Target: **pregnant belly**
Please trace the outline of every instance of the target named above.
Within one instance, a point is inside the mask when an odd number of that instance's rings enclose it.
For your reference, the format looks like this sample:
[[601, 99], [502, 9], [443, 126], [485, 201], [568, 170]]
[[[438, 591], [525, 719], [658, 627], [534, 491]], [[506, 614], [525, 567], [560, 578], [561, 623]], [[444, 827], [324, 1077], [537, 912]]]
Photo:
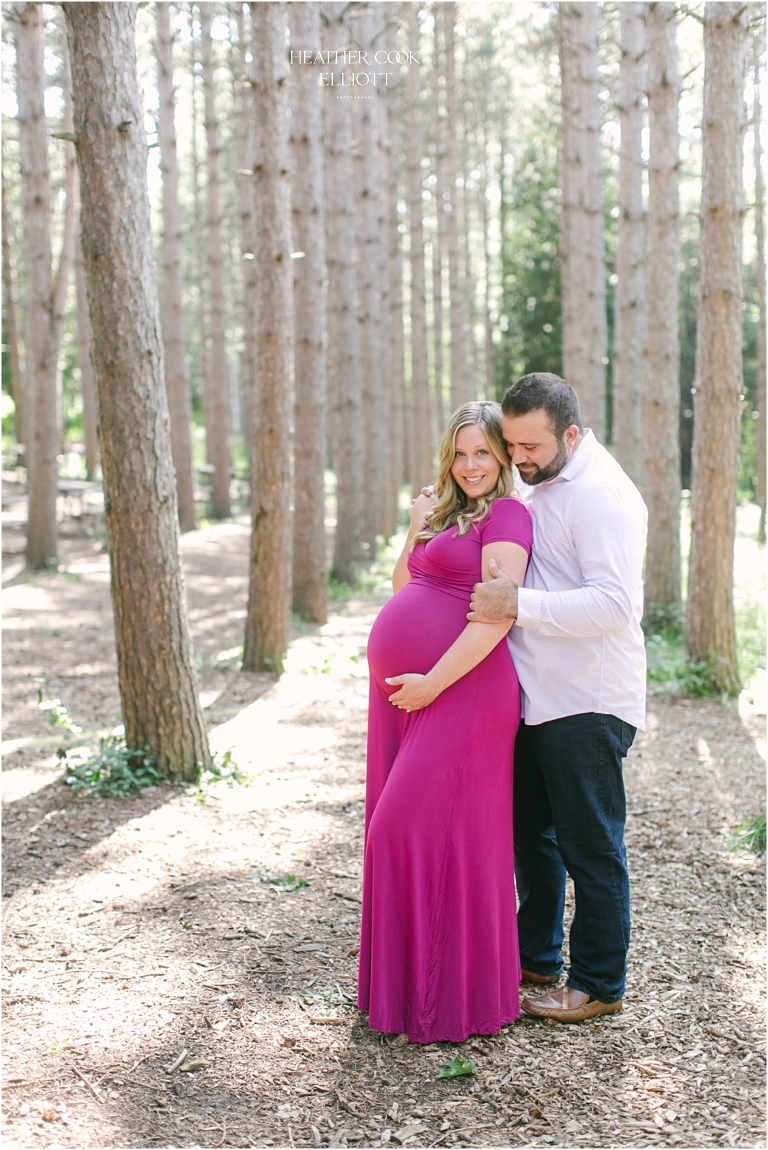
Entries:
[[380, 611], [371, 631], [367, 650], [371, 679], [382, 685], [385, 678], [406, 673], [427, 673], [464, 630], [469, 603], [421, 582], [412, 581], [393, 596]]

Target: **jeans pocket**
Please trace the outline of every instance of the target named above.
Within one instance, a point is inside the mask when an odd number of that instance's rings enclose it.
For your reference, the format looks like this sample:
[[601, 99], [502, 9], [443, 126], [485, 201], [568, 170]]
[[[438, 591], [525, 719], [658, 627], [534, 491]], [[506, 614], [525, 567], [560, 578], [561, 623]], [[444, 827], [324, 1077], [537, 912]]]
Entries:
[[637, 728], [621, 720], [621, 757], [625, 759], [636, 735]]

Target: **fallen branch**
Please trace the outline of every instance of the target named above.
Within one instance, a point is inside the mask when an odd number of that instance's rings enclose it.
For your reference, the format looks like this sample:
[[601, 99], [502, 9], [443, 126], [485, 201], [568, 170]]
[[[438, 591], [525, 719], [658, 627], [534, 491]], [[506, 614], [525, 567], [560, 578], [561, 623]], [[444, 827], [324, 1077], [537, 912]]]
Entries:
[[72, 1070], [81, 1080], [93, 1094], [99, 1103], [103, 1105], [103, 1101], [95, 1086], [88, 1080], [74, 1064], [69, 1064]]
[[184, 1048], [175, 1061], [171, 1065], [166, 1068], [166, 1073], [171, 1074], [175, 1072], [183, 1063], [189, 1052], [188, 1048]]

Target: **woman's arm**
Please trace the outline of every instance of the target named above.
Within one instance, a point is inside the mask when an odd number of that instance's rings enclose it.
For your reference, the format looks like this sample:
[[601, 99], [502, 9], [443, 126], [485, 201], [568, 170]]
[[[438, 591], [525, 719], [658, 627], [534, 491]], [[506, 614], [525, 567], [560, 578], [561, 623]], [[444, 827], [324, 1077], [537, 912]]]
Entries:
[[412, 541], [415, 535], [425, 527], [425, 516], [434, 504], [436, 498], [421, 493], [412, 503], [409, 511], [410, 525], [405, 545], [394, 567], [392, 580], [395, 593], [412, 580], [407, 564]]
[[[390, 685], [400, 686], [400, 690], [390, 696], [390, 703], [408, 711], [422, 709], [430, 704], [447, 688], [474, 668], [490, 653], [509, 630], [509, 622], [488, 623], [469, 622], [461, 634], [427, 675], [405, 674], [392, 677], [386, 680]], [[488, 578], [489, 560], [494, 559], [501, 570], [517, 583], [523, 583], [529, 555], [522, 546], [508, 542], [494, 542], [482, 548], [482, 565], [483, 579]]]

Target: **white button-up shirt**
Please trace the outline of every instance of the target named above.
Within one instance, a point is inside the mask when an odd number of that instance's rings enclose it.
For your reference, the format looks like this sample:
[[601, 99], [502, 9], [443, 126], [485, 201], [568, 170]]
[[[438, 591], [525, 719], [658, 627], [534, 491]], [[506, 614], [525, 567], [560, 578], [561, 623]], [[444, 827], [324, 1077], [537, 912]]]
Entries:
[[522, 490], [533, 519], [533, 549], [524, 584], [519, 591], [518, 618], [509, 635], [510, 649], [523, 692], [523, 714], [527, 724], [535, 725], [562, 717], [589, 712], [612, 715], [642, 729], [645, 723], [646, 663], [641, 621], [643, 610], [642, 571], [648, 513], [639, 491], [610, 454], [587, 429], [566, 467], [553, 479]]

